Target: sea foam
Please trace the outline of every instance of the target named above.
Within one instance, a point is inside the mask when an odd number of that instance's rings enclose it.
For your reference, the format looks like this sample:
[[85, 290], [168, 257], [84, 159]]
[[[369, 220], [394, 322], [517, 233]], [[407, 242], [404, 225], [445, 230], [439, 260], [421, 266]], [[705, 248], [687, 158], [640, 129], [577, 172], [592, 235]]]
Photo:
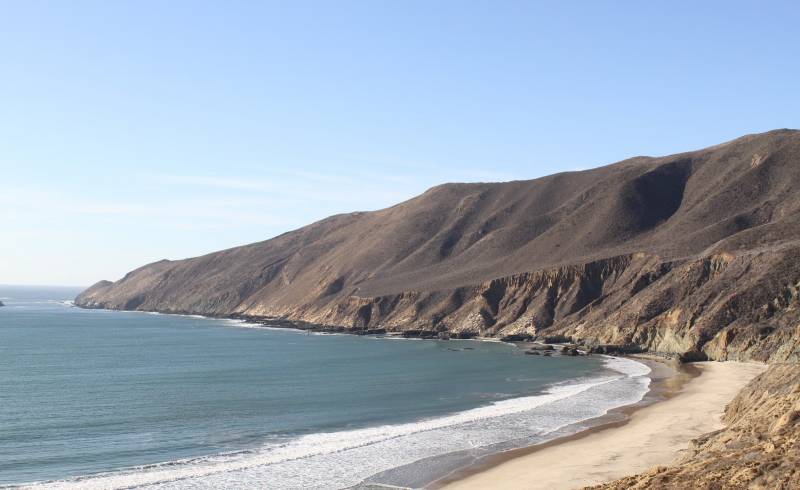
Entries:
[[448, 415], [415, 422], [342, 431], [311, 434], [264, 446], [259, 449], [163, 463], [73, 479], [43, 482], [33, 487], [97, 489], [141, 487], [166, 489], [193, 488], [242, 488], [256, 485], [285, 489], [327, 489], [353, 486], [376, 474], [421, 460], [438, 457], [451, 453], [490, 447], [518, 447], [547, 440], [557, 435], [562, 429], [605, 414], [612, 409], [640, 401], [647, 391], [649, 366], [629, 359], [608, 357], [604, 363], [608, 369], [597, 376], [554, 385], [537, 395], [510, 399]]

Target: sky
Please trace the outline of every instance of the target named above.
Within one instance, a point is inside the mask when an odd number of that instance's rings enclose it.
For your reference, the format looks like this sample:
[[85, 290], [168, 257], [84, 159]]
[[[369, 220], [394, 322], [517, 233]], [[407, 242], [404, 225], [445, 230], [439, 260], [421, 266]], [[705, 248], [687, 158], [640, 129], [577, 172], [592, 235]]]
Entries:
[[443, 182], [529, 179], [561, 171], [587, 169], [637, 155], [663, 155], [712, 145], [749, 133], [800, 125], [800, 28], [800, 2], [482, 1], [320, 1], [316, 2], [2, 1], [0, 12], [0, 284], [89, 285], [101, 279], [116, 280], [135, 267], [163, 258], [178, 259], [265, 239], [336, 213], [379, 209], [400, 202]]

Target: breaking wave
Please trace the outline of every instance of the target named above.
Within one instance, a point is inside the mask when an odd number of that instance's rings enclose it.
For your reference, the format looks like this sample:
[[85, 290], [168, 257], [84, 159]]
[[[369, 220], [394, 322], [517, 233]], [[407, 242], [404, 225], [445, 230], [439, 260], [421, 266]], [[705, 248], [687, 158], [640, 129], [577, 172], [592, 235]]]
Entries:
[[[540, 394], [510, 399], [444, 416], [414, 422], [342, 431], [310, 434], [264, 445], [257, 449], [168, 462], [82, 477], [32, 484], [32, 488], [73, 489], [152, 488], [243, 488], [259, 485], [283, 489], [318, 489], [343, 488], [355, 485], [374, 475], [428, 458], [440, 457], [451, 453], [490, 447], [518, 447], [545, 441], [558, 436], [563, 429], [606, 414], [609, 410], [638, 402], [643, 398], [649, 387], [649, 366], [629, 359], [608, 357], [604, 361], [606, 369], [596, 376], [553, 385]], [[250, 326], [238, 321], [237, 326]]]

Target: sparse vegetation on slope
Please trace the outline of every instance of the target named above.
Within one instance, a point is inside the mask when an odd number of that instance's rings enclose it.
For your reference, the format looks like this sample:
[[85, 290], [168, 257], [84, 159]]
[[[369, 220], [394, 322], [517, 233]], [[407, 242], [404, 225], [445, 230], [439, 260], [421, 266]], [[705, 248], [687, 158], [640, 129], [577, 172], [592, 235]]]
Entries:
[[797, 310], [800, 276], [800, 131], [781, 130], [745, 137], [708, 149], [660, 158], [639, 157], [589, 171], [558, 174], [534, 180], [491, 184], [449, 184], [436, 187], [413, 199], [384, 210], [335, 216], [266, 241], [181, 261], [161, 261], [133, 271], [117, 282], [100, 282], [76, 298], [79, 306], [257, 317], [275, 317], [362, 329], [445, 331], [476, 335], [565, 335], [588, 344], [634, 345], [641, 349], [679, 354], [686, 359], [798, 360]]
[[629, 477], [591, 488], [598, 490], [690, 489], [705, 490], [730, 489], [754, 489], [787, 490], [800, 488], [800, 364], [775, 364], [748, 384], [726, 409], [725, 418], [726, 428], [693, 441], [688, 454], [672, 466], [655, 468], [643, 474]]

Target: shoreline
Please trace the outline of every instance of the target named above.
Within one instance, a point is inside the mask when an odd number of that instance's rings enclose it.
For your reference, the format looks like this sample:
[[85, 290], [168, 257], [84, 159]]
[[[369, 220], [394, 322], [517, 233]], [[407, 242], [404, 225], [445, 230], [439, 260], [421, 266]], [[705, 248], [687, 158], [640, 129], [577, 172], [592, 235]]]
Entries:
[[[621, 363], [627, 358], [635, 363], [644, 364], [647, 368], [640, 366], [644, 371], [651, 370], [645, 376], [650, 379], [649, 386], [644, 390], [637, 393], [642, 399], [629, 399], [626, 405], [611, 408], [603, 415], [603, 409], [594, 410], [594, 417], [579, 420], [543, 436], [536, 448], [548, 446], [555, 441], [559, 441], [595, 430], [599, 426], [611, 423], [618, 424], [631, 408], [650, 404], [656, 402], [664, 391], [668, 391], [665, 384], [678, 378], [678, 373], [672, 369], [668, 368], [661, 358], [655, 360], [632, 356], [615, 356], [599, 354], [568, 357], [584, 357], [590, 360], [592, 356], [611, 359], [618, 358]], [[247, 323], [248, 319], [217, 317], [196, 314], [151, 312], [139, 310], [119, 310], [75, 307], [82, 309], [97, 310], [118, 313], [139, 313], [172, 316], [182, 316], [215, 321], [233, 321], [232, 327], [236, 327], [239, 322]], [[452, 466], [430, 475], [430, 479], [425, 482], [426, 485], [434, 484], [442, 478], [474, 467], [476, 461], [465, 461], [459, 466]], [[489, 338], [478, 337], [469, 339], [452, 339], [505, 344], [521, 353], [529, 347], [529, 342], [521, 341], [504, 341], [499, 338]], [[533, 440], [521, 442], [512, 449], [502, 450], [498, 448], [491, 449], [493, 453], [480, 456], [481, 460], [486, 459], [491, 461], [493, 456], [504, 456], [528, 449], [523, 444], [533, 444]], [[250, 323], [251, 328], [263, 328], [279, 330], [290, 330], [300, 333], [304, 330], [286, 325], [266, 325], [262, 323]], [[566, 356], [557, 348], [562, 344], [550, 344], [555, 346], [554, 357]], [[446, 453], [424, 459], [442, 458], [451, 454]], [[398, 335], [373, 335], [378, 338], [386, 336], [401, 337]], [[413, 467], [417, 462], [412, 462], [401, 466]], [[375, 474], [377, 475], [397, 468], [390, 468]], [[440, 340], [412, 338], [406, 340]], [[318, 334], [331, 335], [327, 332], [312, 332]], [[340, 335], [347, 335], [351, 332], [341, 332]], [[453, 452], [452, 454], [460, 453], [464, 449]]]
[[574, 489], [605, 482], [644, 471], [654, 466], [670, 464], [686, 451], [690, 440], [724, 427], [719, 419], [725, 407], [746, 383], [767, 368], [765, 364], [709, 361], [700, 363], [671, 365], [663, 360], [645, 356], [629, 356], [634, 360], [673, 371], [672, 375], [653, 380], [650, 390], [640, 402], [613, 410], [596, 420], [596, 424], [582, 431], [540, 444], [490, 455], [472, 465], [458, 470], [428, 485], [428, 489], [475, 490], [483, 488], [526, 489]]
[[[124, 486], [124, 482], [128, 482], [127, 478], [139, 477], [142, 476], [138, 471], [131, 471], [130, 474], [122, 472], [107, 472], [107, 475], [101, 474], [95, 474], [93, 478], [91, 474], [88, 474], [77, 477], [73, 480], [68, 481], [64, 483], [64, 486], [72, 485], [76, 487], [81, 486], [89, 487], [93, 485], [100, 487], [104, 485], [106, 480], [113, 482], [113, 478], [120, 477], [120, 486]], [[197, 459], [198, 463], [192, 462], [185, 466], [181, 460], [177, 460], [163, 461], [167, 464], [157, 463], [152, 465], [152, 468], [141, 468], [147, 471], [143, 472], [145, 477], [149, 477], [149, 474], [164, 470], [166, 472], [173, 472], [180, 475], [175, 478], [182, 478], [181, 472], [185, 472], [187, 474], [193, 469], [188, 466], [200, 466], [205, 472], [206, 465], [209, 467], [219, 462], [212, 459], [209, 459], [207, 464], [201, 457]], [[263, 466], [275, 463], [262, 463], [265, 459], [264, 454], [257, 454], [256, 457], [251, 458], [245, 461], [219, 461], [225, 464], [229, 464], [233, 466], [239, 465], [239, 467], [229, 470], [223, 466], [223, 470], [219, 471], [212, 469], [214, 471], [208, 471], [208, 474], [195, 473], [199, 479], [205, 478], [207, 476], [213, 480], [213, 474], [220, 473], [247, 471], [252, 467]], [[43, 305], [43, 307], [50, 311], [54, 309], [58, 311], [62, 310], [67, 311], [69, 310], [63, 307], [61, 302], [56, 304], [48, 305]], [[434, 449], [436, 446], [434, 442], [429, 438], [425, 438], [429, 441], [426, 445], [424, 439], [417, 439], [423, 442], [423, 444], [417, 444], [419, 446], [425, 445], [429, 448]], [[101, 321], [106, 321], [102, 318], [117, 315], [118, 312], [114, 310], [106, 310], [110, 313], [107, 315], [100, 315], [99, 317]], [[532, 361], [535, 359], [524, 356], [518, 356], [518, 360], [522, 360], [523, 366], [527, 365], [527, 361]], [[618, 365], [621, 364], [623, 367], [630, 362], [618, 358], [614, 363]], [[646, 390], [636, 390], [637, 399], [644, 395]], [[415, 429], [414, 433], [423, 433], [428, 432], [427, 428], [423, 427], [424, 430]], [[223, 323], [209, 317], [210, 323], [215, 324]], [[498, 349], [491, 349], [491, 351], [496, 351], [500, 350], [505, 352], [506, 348], [500, 349], [500, 346], [494, 346]], [[203, 320], [193, 321], [190, 323], [197, 324], [201, 324], [206, 322]], [[59, 482], [56, 481], [46, 482], [54, 486], [58, 486]], [[594, 372], [592, 371], [585, 374], [588, 378], [594, 376]], [[621, 393], [633, 394], [631, 390], [622, 390]], [[508, 350], [518, 349], [518, 347], [508, 345]], [[413, 425], [419, 425], [419, 418], [413, 421]], [[447, 427], [455, 424], [446, 423], [448, 424], [442, 424], [442, 427]], [[640, 371], [648, 371], [640, 365], [638, 367]], [[594, 414], [602, 413], [602, 410], [593, 410]], [[482, 429], [483, 425], [472, 429], [486, 431]], [[385, 438], [382, 434], [383, 440], [392, 440], [394, 437]], [[539, 397], [540, 393], [535, 393], [530, 396]], [[525, 424], [529, 427], [534, 426], [539, 424], [530, 424]], [[592, 405], [589, 405], [584, 402], [583, 407], [589, 407]], [[476, 432], [477, 435], [482, 436], [484, 432]], [[397, 453], [402, 455], [404, 448], [397, 452]], [[514, 368], [512, 374], [520, 372]], [[330, 454], [342, 452], [338, 449]], [[191, 475], [185, 478], [189, 479], [196, 477]], [[480, 405], [477, 409], [483, 409], [483, 404]], [[176, 322], [179, 326], [183, 322]], [[340, 440], [336, 440], [336, 444], [339, 444]], [[227, 327], [224, 325], [219, 325], [223, 328]], [[145, 317], [141, 317], [143, 322], [146, 317]], [[644, 380], [642, 380], [642, 386], [644, 386]], [[352, 446], [354, 449], [360, 446]], [[604, 358], [608, 356], [597, 356]], [[137, 320], [133, 319], [132, 321], [138, 322]], [[452, 414], [454, 415], [459, 415], [460, 413]], [[363, 441], [363, 437], [358, 442]], [[339, 458], [339, 456], [334, 456], [335, 458]], [[578, 362], [577, 358], [574, 362]], [[315, 442], [319, 443], [319, 439]], [[632, 364], [639, 364], [637, 363], [629, 363]], [[568, 360], [565, 358], [561, 360]], [[460, 420], [458, 424], [462, 423]], [[133, 315], [129, 316], [133, 318]], [[174, 322], [170, 322], [171, 325]], [[494, 342], [498, 342], [496, 339]], [[596, 360], [600, 362], [600, 359]], [[371, 427], [367, 427], [368, 430]], [[425, 420], [422, 421], [424, 424]], [[628, 399], [632, 401], [629, 397]], [[470, 409], [469, 411], [474, 409]]]
[[469, 465], [459, 468], [440, 477], [425, 486], [426, 490], [438, 490], [491, 469], [507, 461], [522, 457], [575, 440], [581, 439], [599, 431], [625, 426], [634, 412], [669, 399], [676, 395], [683, 386], [692, 379], [700, 375], [700, 370], [690, 364], [681, 364], [677, 360], [658, 356], [638, 355], [616, 356], [616, 357], [627, 358], [648, 366], [652, 371], [647, 375], [651, 380], [648, 390], [638, 402], [611, 409], [606, 414], [581, 422], [585, 427], [530, 446], [525, 446], [488, 454]]
[[[606, 414], [579, 422], [573, 427], [576, 431], [557, 436], [553, 439], [530, 446], [504, 450], [488, 454], [429, 481], [424, 487], [428, 489], [479, 489], [503, 480], [501, 475], [499, 481], [495, 473], [501, 468], [522, 459], [526, 459], [554, 451], [563, 446], [578, 443], [597, 434], [619, 431], [630, 424], [637, 412], [659, 405], [681, 394], [685, 386], [701, 375], [703, 368], [691, 363], [683, 364], [675, 358], [652, 354], [642, 353], [625, 355], [601, 355], [602, 357], [625, 358], [647, 365], [651, 370], [648, 376], [651, 380], [648, 390], [639, 401], [609, 410]], [[319, 335], [346, 335], [382, 337], [398, 337], [410, 340], [466, 340], [505, 343], [524, 351], [529, 341], [507, 340], [496, 337], [439, 338], [431, 336], [415, 335], [407, 336], [399, 332], [387, 332], [383, 330], [358, 330], [277, 319], [245, 317], [238, 315], [216, 315], [212, 316], [188, 313], [156, 312], [137, 310], [118, 310], [102, 308], [90, 308], [72, 304], [73, 307], [111, 311], [184, 316], [214, 320], [226, 320], [247, 325], [251, 328], [262, 328], [312, 333]], [[575, 488], [550, 482], [541, 486], [531, 486], [514, 476], [514, 482], [503, 482], [503, 488]], [[540, 471], [531, 471], [532, 482], [540, 481]], [[492, 474], [491, 481], [481, 481], [486, 474]], [[375, 487], [371, 486], [354, 488], [382, 488], [386, 484], [379, 484]], [[552, 343], [560, 357], [559, 343]], [[693, 437], [688, 437], [683, 445], [684, 449]], [[620, 474], [609, 479], [625, 476], [631, 472]], [[599, 483], [605, 480], [597, 480], [586, 484]], [[646, 470], [650, 465], [634, 472]], [[477, 485], [472, 484], [477, 479]]]

